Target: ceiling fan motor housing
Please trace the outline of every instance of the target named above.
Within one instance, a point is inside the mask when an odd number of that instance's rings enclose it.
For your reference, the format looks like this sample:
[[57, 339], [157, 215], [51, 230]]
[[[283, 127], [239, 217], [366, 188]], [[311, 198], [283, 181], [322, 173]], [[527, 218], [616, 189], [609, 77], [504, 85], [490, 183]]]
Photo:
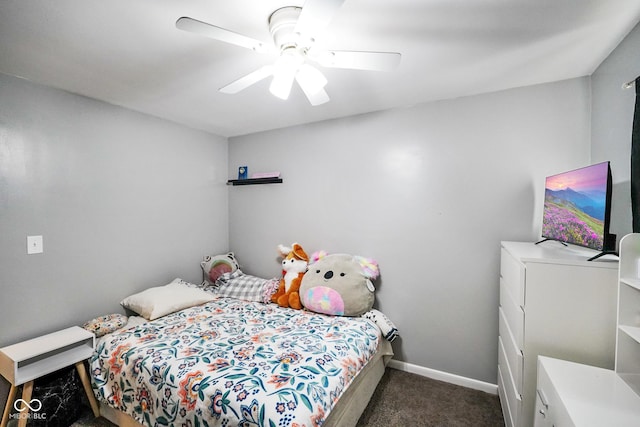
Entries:
[[274, 41], [275, 45], [282, 51], [289, 48], [295, 48], [299, 47], [299, 34], [295, 33], [295, 28], [302, 9], [302, 8], [294, 6], [288, 6], [276, 10], [270, 15], [269, 22], [269, 29]]

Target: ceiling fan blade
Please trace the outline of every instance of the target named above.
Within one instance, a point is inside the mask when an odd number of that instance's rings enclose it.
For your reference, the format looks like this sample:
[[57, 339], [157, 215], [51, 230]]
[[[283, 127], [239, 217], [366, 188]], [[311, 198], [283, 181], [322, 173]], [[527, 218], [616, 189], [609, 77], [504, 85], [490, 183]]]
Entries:
[[229, 30], [188, 17], [182, 17], [177, 20], [175, 25], [179, 29], [208, 37], [231, 44], [254, 50], [260, 52], [266, 52], [273, 51], [274, 47], [253, 38], [239, 34]]
[[337, 68], [343, 68], [364, 70], [385, 71], [390, 71], [394, 69], [399, 65], [401, 57], [401, 53], [389, 52], [374, 52], [352, 51], [325, 51], [318, 53], [310, 51], [309, 57], [324, 67]]
[[316, 89], [311, 89], [304, 79], [300, 79], [298, 74], [296, 76], [296, 80], [307, 98], [312, 106], [315, 106], [323, 104], [329, 101], [330, 99], [327, 93], [324, 88]]
[[243, 77], [242, 77], [219, 89], [219, 91], [225, 93], [230, 94], [234, 94], [248, 87], [269, 76], [273, 74], [273, 66], [268, 65], [262, 67], [255, 71]]
[[306, 38], [311, 38], [328, 26], [338, 9], [341, 7], [345, 0], [307, 0], [304, 4], [294, 31]]

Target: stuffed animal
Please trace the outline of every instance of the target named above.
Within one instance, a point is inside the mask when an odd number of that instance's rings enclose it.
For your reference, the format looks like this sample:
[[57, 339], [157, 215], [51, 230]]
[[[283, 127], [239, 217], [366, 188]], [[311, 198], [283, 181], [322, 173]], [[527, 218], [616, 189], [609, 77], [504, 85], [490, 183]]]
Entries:
[[359, 316], [370, 310], [373, 306], [375, 288], [372, 282], [378, 275], [379, 271], [377, 263], [373, 260], [362, 257], [345, 254], [332, 254], [321, 253], [312, 255], [313, 262], [309, 267], [309, 271], [304, 275], [300, 289], [302, 304], [308, 309], [315, 312], [332, 315]]
[[201, 266], [204, 273], [203, 287], [216, 286], [216, 282], [223, 274], [236, 272], [239, 268], [238, 262], [233, 252], [227, 252], [229, 253], [212, 256], [206, 256], [203, 262], [201, 262]]
[[399, 335], [398, 331], [396, 327], [388, 318], [388, 317], [378, 310], [372, 308], [361, 316], [373, 322], [377, 325], [381, 332], [384, 338], [390, 342], [393, 342]]
[[399, 336], [397, 328], [383, 313], [373, 308], [375, 287], [372, 282], [379, 276], [378, 264], [374, 260], [346, 254], [330, 254], [322, 251], [312, 254], [308, 272], [304, 275], [300, 289], [300, 295], [304, 306], [308, 310], [324, 314], [346, 316], [361, 316], [371, 321], [377, 325], [383, 337], [391, 342]]
[[278, 245], [278, 250], [284, 258], [282, 261], [282, 277], [280, 280], [277, 291], [272, 296], [271, 301], [282, 307], [288, 307], [298, 309], [302, 308], [299, 292], [302, 279], [307, 269], [309, 258], [303, 249], [298, 243], [294, 243], [291, 248], [282, 245]]

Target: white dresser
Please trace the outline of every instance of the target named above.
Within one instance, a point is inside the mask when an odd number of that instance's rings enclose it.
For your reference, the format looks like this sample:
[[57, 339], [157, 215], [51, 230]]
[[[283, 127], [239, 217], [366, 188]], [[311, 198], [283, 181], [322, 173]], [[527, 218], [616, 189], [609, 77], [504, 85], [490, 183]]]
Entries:
[[640, 233], [626, 235], [620, 242], [619, 285], [618, 299], [617, 342], [615, 370], [606, 369], [542, 356], [538, 357], [537, 390], [534, 427], [572, 426], [581, 427], [599, 427], [603, 426], [632, 427], [640, 427]]
[[586, 261], [595, 253], [573, 246], [565, 247], [556, 242], [551, 241], [536, 245], [532, 242], [502, 242], [501, 249], [498, 361], [498, 390], [507, 427], [528, 427], [533, 425], [536, 394], [536, 367], [538, 355], [547, 356], [612, 369], [615, 357], [618, 267], [618, 262], [609, 255], [594, 261]]

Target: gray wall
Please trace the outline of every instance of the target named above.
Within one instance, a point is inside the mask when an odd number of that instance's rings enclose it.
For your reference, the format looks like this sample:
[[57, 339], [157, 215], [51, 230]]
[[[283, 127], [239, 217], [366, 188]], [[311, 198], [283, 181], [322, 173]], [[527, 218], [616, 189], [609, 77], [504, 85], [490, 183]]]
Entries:
[[402, 337], [394, 343], [396, 358], [413, 364], [495, 384], [497, 372], [497, 342], [499, 246], [501, 240], [534, 240], [539, 236], [545, 176], [590, 163], [590, 87], [588, 78], [578, 79], [446, 101], [232, 138], [229, 145], [229, 175], [235, 176], [239, 165], [249, 165], [249, 172], [280, 170], [285, 183], [230, 188], [230, 244], [247, 272], [269, 278], [280, 274], [275, 245], [297, 241], [310, 253], [319, 249], [373, 257], [381, 267], [376, 306], [397, 324]]
[[[399, 326], [403, 337], [394, 344], [398, 360], [494, 383], [496, 373], [498, 245], [500, 240], [535, 240], [538, 236], [545, 175], [602, 160], [612, 160], [615, 185], [613, 231], [620, 235], [631, 230], [627, 188], [633, 91], [620, 89], [621, 84], [640, 75], [640, 32], [637, 27], [591, 77], [429, 104], [234, 138], [230, 143], [228, 163], [226, 139], [0, 74], [0, 293], [0, 346], [71, 325], [99, 314], [120, 311], [118, 301], [131, 291], [167, 282], [177, 276], [194, 281], [201, 279], [197, 262], [203, 254], [235, 249], [246, 272], [269, 277], [280, 275], [275, 245], [300, 241], [308, 251], [348, 252], [373, 257], [382, 265], [376, 305]], [[285, 184], [228, 188], [223, 183], [246, 163], [254, 171], [282, 170]], [[45, 254], [26, 256], [26, 235], [44, 234]]]
[[640, 56], [637, 52], [640, 48], [640, 25], [637, 25], [622, 42], [598, 68], [591, 77], [592, 86], [592, 157], [594, 162], [607, 160], [611, 161], [614, 184], [611, 232], [616, 233], [619, 241], [622, 236], [631, 232], [630, 165], [631, 136], [635, 97], [635, 88], [622, 89], [622, 85], [640, 76]]
[[[134, 291], [167, 283], [176, 277], [200, 282], [199, 262], [204, 254], [221, 252], [228, 248], [227, 163], [227, 139], [96, 101], [0, 74], [0, 346], [83, 322], [98, 315], [122, 311], [118, 301]], [[26, 255], [26, 235], [44, 235], [44, 254]]]

